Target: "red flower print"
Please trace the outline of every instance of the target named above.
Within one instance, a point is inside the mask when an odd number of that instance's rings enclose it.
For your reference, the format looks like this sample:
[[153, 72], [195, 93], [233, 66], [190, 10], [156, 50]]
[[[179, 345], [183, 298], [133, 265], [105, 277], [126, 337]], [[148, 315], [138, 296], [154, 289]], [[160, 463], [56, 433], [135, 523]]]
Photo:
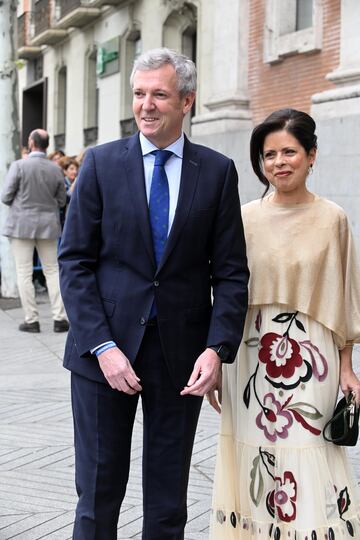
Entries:
[[259, 357], [260, 361], [266, 364], [266, 371], [270, 378], [275, 379], [280, 377], [291, 378], [294, 374], [296, 369], [302, 365], [303, 361], [300, 352], [300, 347], [296, 340], [291, 338], [287, 335], [282, 336], [275, 333], [267, 333], [262, 338], [260, 342], [261, 346], [259, 353]]
[[279, 477], [275, 477], [275, 489], [268, 494], [267, 499], [267, 506], [269, 513], [273, 516], [276, 514], [281, 521], [289, 522], [294, 520], [296, 517], [297, 484], [292, 473], [289, 471], [285, 471], [283, 480]]

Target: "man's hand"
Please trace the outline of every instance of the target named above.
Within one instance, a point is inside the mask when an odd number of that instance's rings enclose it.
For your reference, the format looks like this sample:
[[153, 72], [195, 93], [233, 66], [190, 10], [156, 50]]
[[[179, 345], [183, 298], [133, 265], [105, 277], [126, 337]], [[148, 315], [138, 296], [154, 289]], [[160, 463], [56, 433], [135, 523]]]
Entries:
[[217, 354], [214, 350], [207, 348], [198, 358], [195, 363], [193, 371], [188, 381], [187, 385], [180, 393], [182, 396], [189, 395], [203, 396], [212, 389], [216, 387], [219, 373], [221, 369], [221, 361]]
[[222, 370], [220, 369], [216, 385], [213, 389], [208, 392], [207, 392], [206, 396], [208, 400], [210, 405], [220, 414], [221, 413], [222, 395]]
[[132, 395], [143, 390], [139, 383], [140, 381], [126, 356], [116, 347], [106, 350], [98, 356], [99, 365], [106, 379], [112, 388], [125, 393]]

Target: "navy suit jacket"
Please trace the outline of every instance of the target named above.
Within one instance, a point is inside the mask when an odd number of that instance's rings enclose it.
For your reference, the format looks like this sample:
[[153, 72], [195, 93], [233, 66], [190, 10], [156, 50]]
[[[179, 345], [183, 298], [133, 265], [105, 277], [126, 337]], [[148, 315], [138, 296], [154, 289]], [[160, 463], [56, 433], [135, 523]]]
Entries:
[[119, 140], [88, 150], [78, 178], [68, 211], [59, 254], [61, 291], [71, 325], [65, 349], [64, 366], [74, 372], [92, 380], [106, 382], [96, 358], [89, 350], [108, 340], [113, 340], [133, 364], [143, 338], [154, 297], [156, 301], [159, 331], [165, 359], [174, 383], [181, 389], [186, 384], [197, 358], [208, 345], [226, 344], [230, 351], [230, 362], [234, 360], [242, 335], [247, 306], [248, 270], [235, 167], [230, 159], [208, 148], [193, 144], [185, 139], [179, 197], [174, 219], [163, 257], [157, 269], [155, 263], [144, 180], [143, 161], [138, 134], [127, 139]]

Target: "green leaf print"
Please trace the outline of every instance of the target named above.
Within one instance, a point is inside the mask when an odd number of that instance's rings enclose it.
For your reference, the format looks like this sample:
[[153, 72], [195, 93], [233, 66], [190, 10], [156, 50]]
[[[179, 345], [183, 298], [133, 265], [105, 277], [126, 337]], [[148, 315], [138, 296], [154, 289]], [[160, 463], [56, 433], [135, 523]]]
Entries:
[[256, 507], [259, 506], [260, 501], [263, 494], [264, 488], [264, 483], [263, 478], [260, 467], [260, 456], [256, 456], [253, 461], [253, 465], [252, 469], [250, 473], [251, 480], [250, 487], [250, 495], [252, 500]]
[[249, 347], [257, 347], [259, 343], [259, 339], [256, 337], [252, 337], [245, 341], [245, 344]]
[[292, 411], [296, 411], [297, 412], [303, 416], [310, 419], [315, 420], [322, 418], [323, 416], [315, 407], [305, 402], [298, 402], [296, 403], [292, 403], [290, 407], [285, 407], [288, 409]]

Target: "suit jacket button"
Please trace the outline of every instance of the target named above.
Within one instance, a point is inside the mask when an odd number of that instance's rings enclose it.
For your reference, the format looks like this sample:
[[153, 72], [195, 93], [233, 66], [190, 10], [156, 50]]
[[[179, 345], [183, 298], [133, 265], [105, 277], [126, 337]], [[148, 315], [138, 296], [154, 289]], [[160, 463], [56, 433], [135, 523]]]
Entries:
[[159, 285], [159, 281], [155, 280], [153, 283], [155, 287], [158, 287]]
[[143, 327], [146, 323], [146, 319], [142, 317], [140, 320], [140, 323]]

